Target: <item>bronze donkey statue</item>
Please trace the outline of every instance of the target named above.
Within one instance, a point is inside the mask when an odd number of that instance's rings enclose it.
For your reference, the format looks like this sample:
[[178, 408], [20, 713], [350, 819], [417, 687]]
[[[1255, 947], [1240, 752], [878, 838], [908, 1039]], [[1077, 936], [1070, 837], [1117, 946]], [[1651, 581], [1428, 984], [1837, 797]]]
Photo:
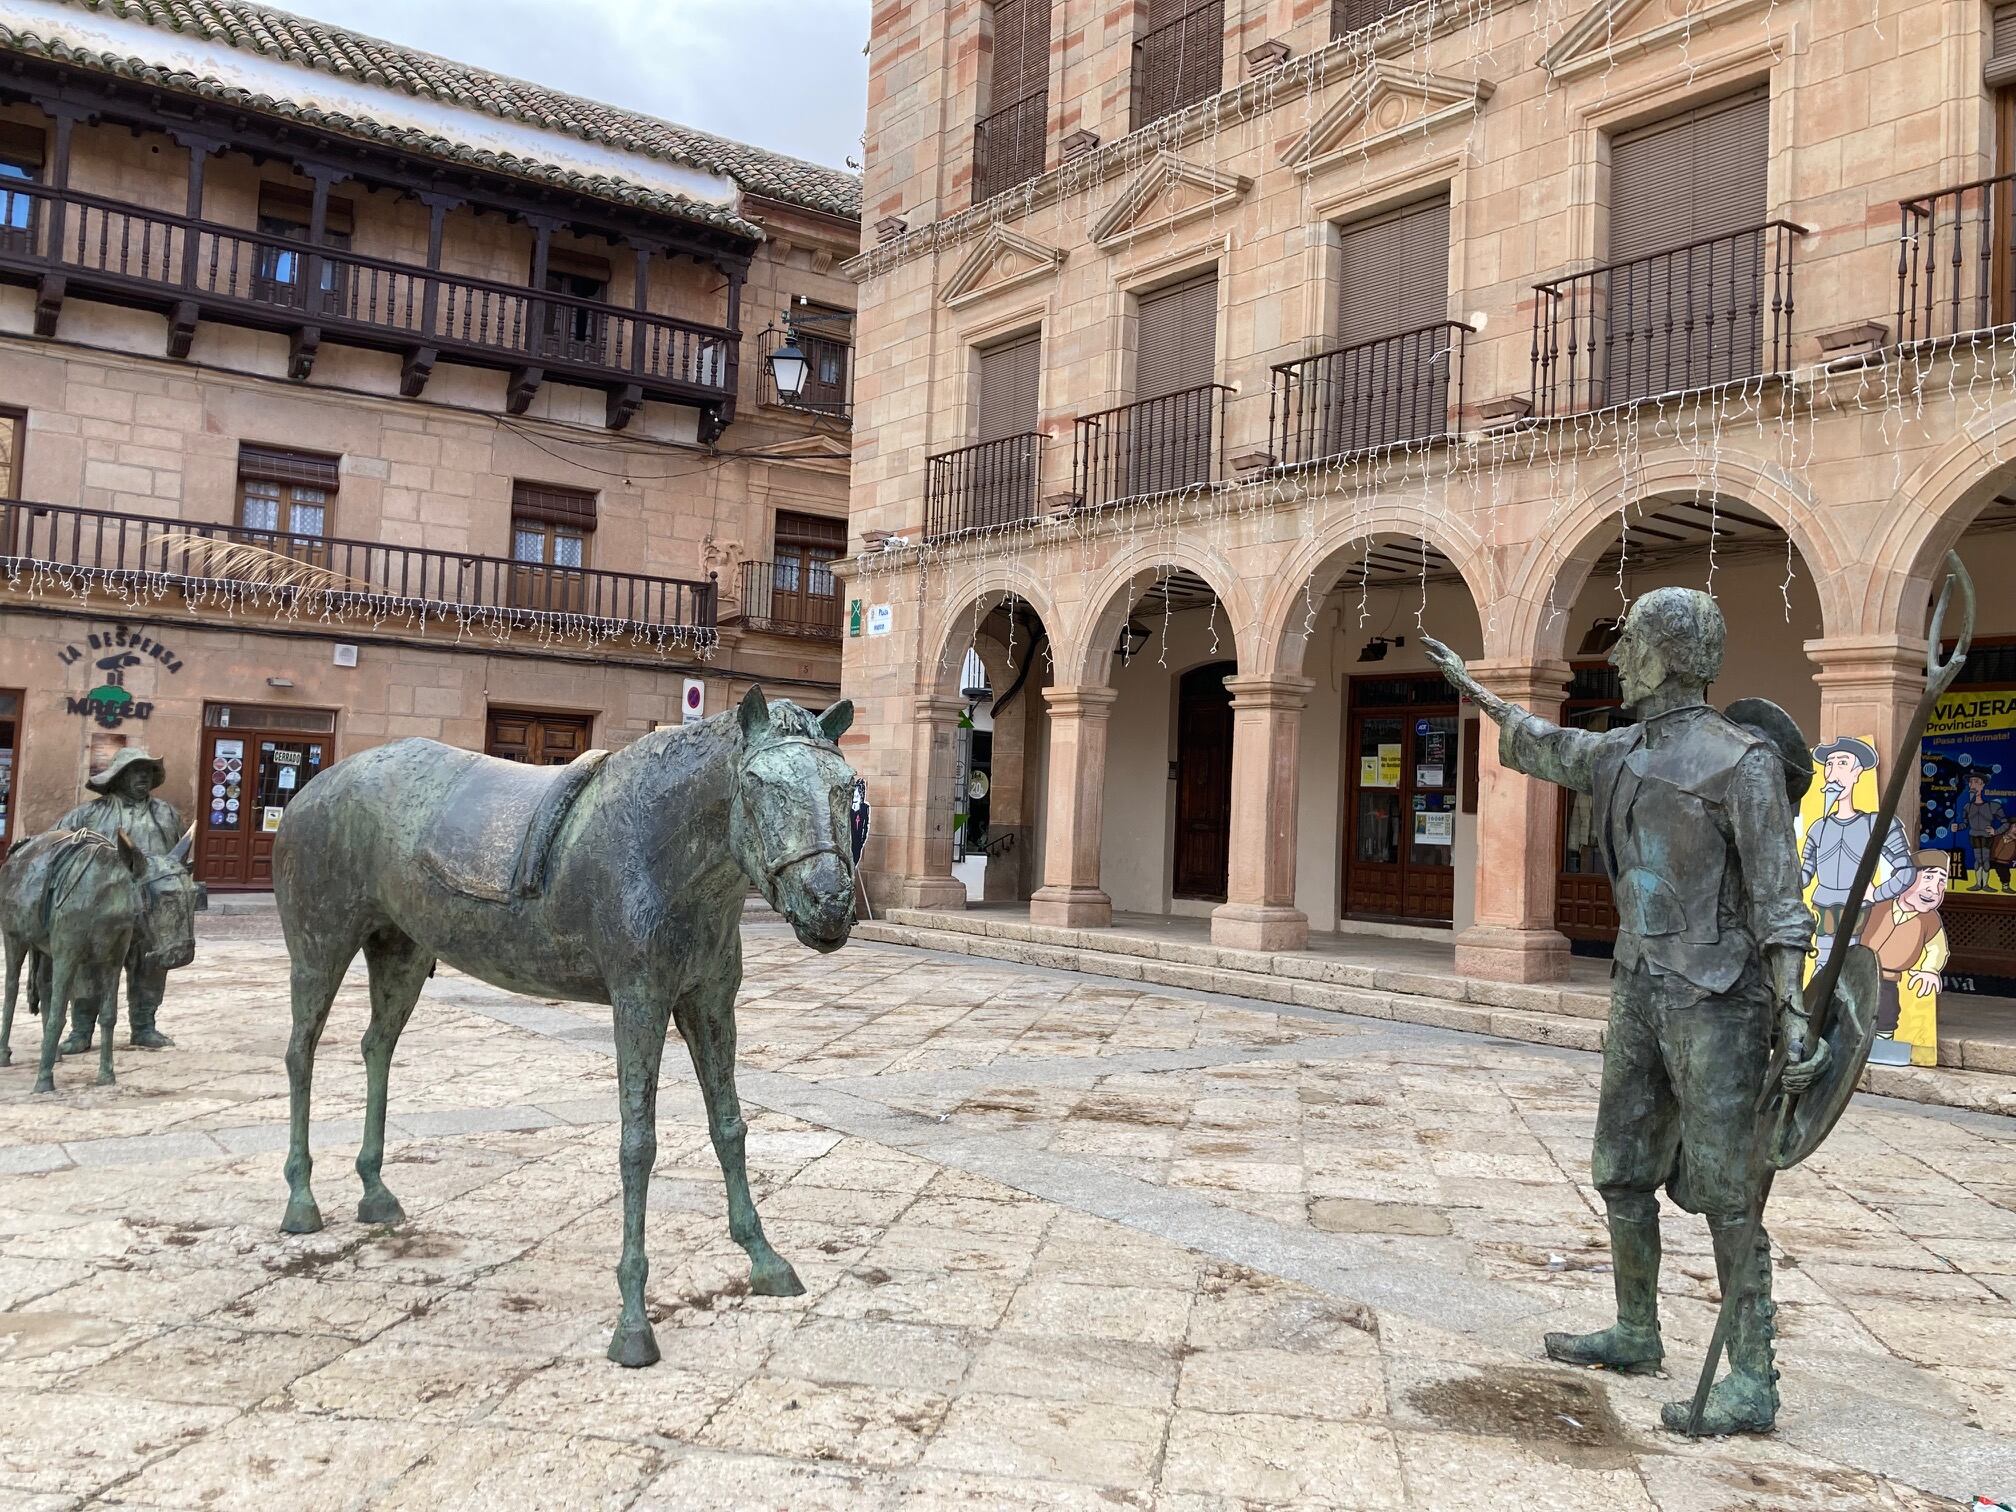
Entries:
[[147, 929], [145, 888], [151, 865], [122, 829], [114, 840], [88, 830], [56, 830], [37, 835], [19, 845], [0, 867], [0, 943], [4, 943], [6, 979], [4, 1009], [0, 1009], [0, 1067], [12, 1063], [9, 1043], [23, 964], [28, 964], [30, 1012], [43, 1016], [43, 1034], [35, 1093], [53, 1092], [59, 1040], [72, 1002], [93, 1004], [101, 1033], [97, 1085], [114, 1084], [113, 1039], [119, 978], [135, 933]]
[[844, 945], [854, 923], [850, 804], [854, 773], [835, 745], [853, 718], [845, 701], [819, 716], [751, 689], [736, 713], [651, 733], [618, 753], [589, 752], [565, 768], [531, 768], [412, 738], [345, 758], [305, 788], [289, 808], [273, 850], [275, 893], [292, 965], [291, 1128], [285, 1233], [316, 1232], [323, 1223], [310, 1189], [309, 1104], [315, 1048], [345, 970], [361, 948], [369, 966], [371, 1018], [362, 1046], [367, 1072], [360, 1222], [397, 1223], [405, 1214], [381, 1178], [388, 1073], [396, 1042], [437, 959], [508, 991], [613, 1005], [620, 1107], [624, 1242], [617, 1272], [623, 1308], [607, 1354], [623, 1366], [649, 1366], [660, 1357], [645, 1310], [644, 1198], [656, 1151], [655, 1098], [667, 1029], [675, 1023], [692, 1059], [727, 1188], [730, 1233], [750, 1257], [752, 1293], [797, 1296], [803, 1285], [766, 1239], [748, 1189], [744, 1125], [734, 1084], [735, 998], [741, 981], [740, 923], [747, 883], [753, 883], [808, 947], [824, 952]]

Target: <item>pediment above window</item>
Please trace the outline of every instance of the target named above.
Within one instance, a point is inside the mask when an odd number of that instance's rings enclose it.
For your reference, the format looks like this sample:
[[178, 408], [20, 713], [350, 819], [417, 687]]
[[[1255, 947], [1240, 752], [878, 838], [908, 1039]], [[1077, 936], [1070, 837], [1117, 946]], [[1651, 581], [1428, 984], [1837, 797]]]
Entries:
[[1232, 207], [1251, 189], [1252, 179], [1192, 163], [1166, 150], [1129, 183], [1115, 203], [1096, 222], [1091, 233], [1092, 242], [1109, 252], [1138, 239]]
[[1017, 288], [1053, 275], [1066, 259], [1066, 253], [996, 224], [983, 233], [941, 292], [942, 302], [956, 308], [1012, 288]]
[[1364, 158], [1400, 141], [1418, 139], [1449, 123], [1470, 121], [1496, 89], [1490, 80], [1441, 75], [1415, 70], [1381, 59], [1372, 64], [1363, 83], [1337, 102], [1282, 154], [1281, 162], [1303, 173], [1316, 173], [1336, 162]]
[[1570, 79], [1592, 71], [1608, 69], [1641, 54], [1668, 48], [1680, 49], [1701, 42], [1713, 29], [1768, 8], [1774, 0], [1599, 0], [1541, 57], [1542, 66], [1557, 79]]

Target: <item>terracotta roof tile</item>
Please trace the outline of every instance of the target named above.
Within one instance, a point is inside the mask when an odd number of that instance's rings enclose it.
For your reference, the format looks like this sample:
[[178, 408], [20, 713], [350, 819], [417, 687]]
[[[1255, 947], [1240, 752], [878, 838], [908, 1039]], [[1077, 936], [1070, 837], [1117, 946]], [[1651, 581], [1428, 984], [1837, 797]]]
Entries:
[[[732, 177], [748, 193], [820, 211], [859, 218], [861, 184], [857, 176], [606, 104], [576, 97], [242, 0], [59, 0], [62, 4], [180, 33], [203, 36], [216, 43], [526, 124], [591, 142]], [[464, 161], [514, 162], [546, 181], [593, 182], [629, 203], [673, 202], [717, 225], [744, 221], [728, 212], [621, 184], [452, 143], [440, 138], [256, 97], [262, 109], [279, 105], [300, 117], [345, 122], [339, 127]], [[255, 103], [255, 97], [215, 79], [168, 73], [139, 59], [77, 53], [0, 24], [0, 43], [219, 97]]]

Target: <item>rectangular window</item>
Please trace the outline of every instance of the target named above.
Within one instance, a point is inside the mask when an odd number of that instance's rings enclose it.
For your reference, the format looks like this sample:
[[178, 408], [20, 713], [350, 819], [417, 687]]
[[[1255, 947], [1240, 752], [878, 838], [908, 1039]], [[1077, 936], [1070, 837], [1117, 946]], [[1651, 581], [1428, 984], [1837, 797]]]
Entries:
[[[323, 538], [329, 534], [329, 516], [339, 477], [339, 458], [248, 444], [241, 446], [239, 456], [239, 526], [246, 531], [300, 538]], [[291, 549], [282, 543], [273, 549]]]
[[[313, 220], [313, 196], [309, 191], [282, 184], [262, 183], [259, 196], [257, 229], [266, 236], [303, 244], [309, 243]], [[260, 246], [255, 266], [253, 297], [269, 303], [297, 305], [302, 303], [308, 255], [268, 243]], [[335, 251], [348, 251], [354, 228], [354, 205], [348, 200], [332, 196], [325, 202], [323, 247]], [[345, 270], [340, 260], [324, 260], [320, 282], [324, 294], [340, 300]]]
[[592, 492], [548, 484], [518, 481], [513, 486], [511, 530], [513, 567], [511, 577], [511, 602], [514, 607], [554, 613], [587, 613], [587, 545], [597, 523], [597, 496]]
[[1141, 298], [1137, 304], [1135, 402], [1109, 420], [1108, 467], [1124, 469], [1123, 497], [1174, 491], [1209, 480], [1213, 467], [1217, 392], [1214, 388], [1217, 279], [1215, 271]]
[[975, 126], [974, 199], [976, 204], [1041, 174], [1045, 165], [1052, 0], [997, 0], [991, 8], [992, 42], [984, 115]]
[[1137, 129], [1216, 94], [1221, 90], [1224, 43], [1224, 0], [1150, 0], [1133, 50], [1133, 126]]
[[[577, 304], [549, 304], [544, 321], [549, 355], [568, 361], [601, 364], [607, 363], [607, 316], [604, 310]], [[606, 302], [612, 279], [611, 265], [606, 259], [558, 248], [548, 250], [543, 291], [573, 300], [593, 301], [598, 306]]]
[[20, 186], [37, 183], [41, 180], [45, 159], [45, 135], [40, 129], [13, 123], [0, 123], [0, 245], [24, 251], [30, 241], [38, 206], [36, 195]]
[[1339, 228], [1335, 258], [1336, 333], [1328, 353], [1303, 366], [1303, 423], [1316, 425], [1322, 455], [1341, 455], [1442, 432], [1449, 424], [1448, 405], [1452, 373], [1448, 319], [1449, 205], [1440, 196]]
[[1332, 38], [1339, 38], [1373, 25], [1387, 17], [1417, 4], [1420, 0], [1334, 0], [1332, 15]]

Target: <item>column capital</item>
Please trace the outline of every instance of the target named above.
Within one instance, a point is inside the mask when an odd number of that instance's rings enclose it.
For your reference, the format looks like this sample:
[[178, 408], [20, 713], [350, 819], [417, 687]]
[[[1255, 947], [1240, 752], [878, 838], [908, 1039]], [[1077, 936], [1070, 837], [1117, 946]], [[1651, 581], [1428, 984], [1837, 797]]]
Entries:
[[1802, 647], [1817, 669], [1813, 679], [1824, 686], [1882, 685], [1897, 682], [1923, 684], [1927, 641], [1922, 637], [1873, 635], [1826, 637], [1805, 641]]
[[1224, 687], [1233, 695], [1234, 710], [1265, 709], [1292, 711], [1303, 709], [1315, 686], [1315, 680], [1295, 674], [1276, 673], [1272, 674], [1235, 674], [1224, 679]]
[[919, 721], [927, 722], [954, 721], [964, 712], [965, 704], [956, 697], [940, 694], [928, 693], [915, 696], [913, 707], [915, 715]]
[[1054, 686], [1044, 690], [1045, 703], [1053, 717], [1073, 719], [1102, 719], [1107, 717], [1118, 696], [1118, 690], [1109, 685], [1082, 684]]
[[1467, 669], [1480, 685], [1500, 697], [1528, 705], [1538, 702], [1558, 702], [1564, 699], [1573, 673], [1569, 662], [1553, 659], [1481, 658], [1467, 663]]

